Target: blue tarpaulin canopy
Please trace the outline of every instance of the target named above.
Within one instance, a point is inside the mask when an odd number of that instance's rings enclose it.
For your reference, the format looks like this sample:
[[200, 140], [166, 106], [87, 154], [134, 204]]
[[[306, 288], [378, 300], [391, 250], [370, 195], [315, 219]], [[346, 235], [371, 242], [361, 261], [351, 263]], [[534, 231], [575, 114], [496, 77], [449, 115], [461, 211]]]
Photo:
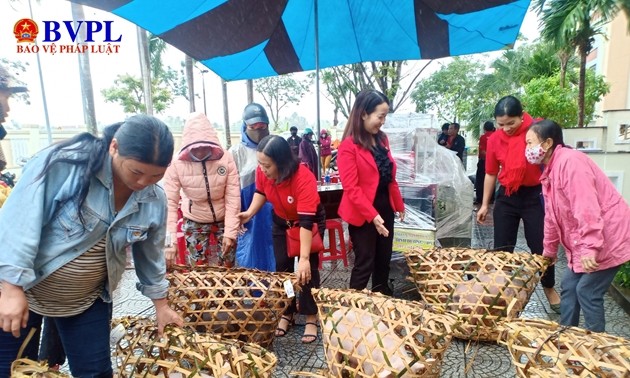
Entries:
[[109, 11], [134, 23], [158, 36], [208, 67], [225, 80], [251, 79], [360, 62], [397, 60], [430, 59], [490, 51], [513, 47], [530, 0], [253, 0], [73, 0], [74, 2]]

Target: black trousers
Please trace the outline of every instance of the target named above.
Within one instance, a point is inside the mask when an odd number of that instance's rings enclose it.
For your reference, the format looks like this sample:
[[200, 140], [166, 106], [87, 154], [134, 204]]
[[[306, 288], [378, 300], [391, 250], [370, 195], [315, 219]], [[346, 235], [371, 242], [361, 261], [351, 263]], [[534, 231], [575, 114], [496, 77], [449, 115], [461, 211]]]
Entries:
[[[484, 184], [486, 172], [485, 171], [485, 159], [479, 159], [477, 165], [477, 169], [475, 179], [475, 201], [481, 204], [483, 200], [484, 188]], [[491, 199], [491, 203], [493, 201], [495, 196], [493, 192]]]
[[393, 243], [394, 225], [394, 214], [391, 208], [388, 214], [381, 213], [385, 226], [389, 231], [389, 237], [382, 237], [377, 231], [373, 223], [365, 223], [359, 227], [351, 225], [348, 228], [355, 255], [355, 260], [351, 275], [349, 287], [352, 289], [362, 290], [366, 288], [371, 275], [372, 278], [372, 291], [379, 292], [388, 295], [392, 295], [392, 291], [388, 284]]
[[[276, 217], [274, 213], [274, 221], [272, 224], [272, 235], [276, 267], [276, 272], [289, 272], [293, 273], [295, 270], [295, 258], [289, 258], [287, 253], [286, 234], [286, 225], [280, 225], [276, 223]], [[311, 267], [311, 279], [309, 283], [303, 286], [299, 296], [299, 312], [304, 315], [313, 315], [317, 314], [317, 307], [311, 292], [311, 288], [320, 288], [319, 253], [311, 253], [309, 259]], [[295, 296], [285, 313], [291, 315], [297, 312], [297, 302]], [[325, 219], [318, 223], [320, 236], [323, 238], [325, 230]]]
[[[542, 254], [543, 250], [544, 226], [544, 210], [541, 184], [533, 187], [520, 187], [519, 190], [509, 196], [505, 196], [505, 188], [501, 185], [495, 202], [493, 215], [494, 219], [494, 249], [499, 250], [513, 252], [516, 244], [519, 225], [521, 219], [523, 219], [526, 242], [532, 253]], [[550, 266], [541, 278], [542, 287], [549, 288], [555, 287], [555, 266]]]

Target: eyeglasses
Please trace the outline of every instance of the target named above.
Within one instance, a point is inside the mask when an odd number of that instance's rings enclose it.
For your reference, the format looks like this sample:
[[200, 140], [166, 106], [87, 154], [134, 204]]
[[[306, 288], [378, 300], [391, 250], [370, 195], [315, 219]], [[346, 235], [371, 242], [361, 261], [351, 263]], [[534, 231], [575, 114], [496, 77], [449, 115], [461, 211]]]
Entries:
[[269, 125], [263, 122], [259, 122], [249, 125], [247, 125], [247, 129], [252, 130], [257, 130], [266, 129], [268, 126]]

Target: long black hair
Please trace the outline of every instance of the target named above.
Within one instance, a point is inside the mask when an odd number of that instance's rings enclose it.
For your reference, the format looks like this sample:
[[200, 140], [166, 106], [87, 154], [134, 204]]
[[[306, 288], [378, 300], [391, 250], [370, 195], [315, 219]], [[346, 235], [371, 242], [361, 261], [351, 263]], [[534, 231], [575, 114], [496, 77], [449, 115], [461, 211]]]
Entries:
[[[364, 113], [368, 115], [374, 112], [378, 106], [384, 103], [390, 105], [390, 100], [381, 92], [373, 89], [371, 90], [365, 90], [358, 93], [349, 116], [346, 126], [343, 133], [342, 140], [350, 136], [355, 143], [360, 145], [367, 150], [372, 150], [372, 135], [364, 129], [364, 122], [362, 117]], [[374, 136], [377, 142], [386, 137], [385, 134], [381, 130]]]
[[555, 122], [551, 120], [544, 119], [535, 123], [530, 126], [529, 130], [536, 134], [540, 141], [542, 142], [550, 138], [552, 139], [553, 143], [552, 148], [551, 146], [552, 151], [559, 145], [565, 146], [563, 139], [563, 134], [561, 126]]
[[[87, 196], [92, 178], [101, 170], [105, 162], [109, 157], [109, 147], [114, 137], [118, 144], [118, 152], [121, 157], [133, 159], [143, 163], [164, 167], [169, 165], [173, 156], [174, 142], [173, 137], [166, 124], [154, 117], [146, 115], [135, 115], [122, 122], [116, 123], [103, 128], [103, 136], [99, 138], [89, 133], [82, 133], [71, 138], [57, 143], [50, 147], [50, 152], [46, 158], [41, 173], [34, 179], [37, 181], [47, 175], [54, 165], [63, 163], [80, 167], [83, 173], [76, 191], [67, 198], [63, 199], [55, 212], [68, 202], [72, 200], [76, 202], [77, 210], [81, 208]], [[79, 211], [80, 222], [84, 223], [81, 212]]]
[[278, 172], [278, 177], [275, 183], [279, 183], [289, 178], [298, 170], [299, 162], [286, 140], [280, 136], [268, 135], [260, 141], [257, 147], [257, 151], [261, 152], [273, 160], [276, 165]]

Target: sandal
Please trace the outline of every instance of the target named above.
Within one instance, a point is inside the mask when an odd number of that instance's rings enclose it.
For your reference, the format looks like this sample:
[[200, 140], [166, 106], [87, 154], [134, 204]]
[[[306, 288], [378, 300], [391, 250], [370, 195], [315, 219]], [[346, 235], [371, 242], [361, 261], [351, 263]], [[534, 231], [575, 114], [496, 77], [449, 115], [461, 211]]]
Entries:
[[549, 304], [550, 307], [552, 311], [558, 314], [561, 314], [560, 303], [556, 303], [558, 304]]
[[275, 336], [278, 337], [284, 337], [287, 333], [289, 329], [293, 324], [293, 316], [289, 317], [284, 315], [281, 316], [281, 323], [283, 319], [287, 323], [286, 328], [281, 328], [280, 323], [276, 329]]
[[556, 297], [560, 300], [559, 294], [556, 292], [554, 288], [543, 288], [545, 296], [546, 296], [551, 310], [556, 313], [560, 315], [560, 301], [556, 303], [551, 303], [550, 298], [550, 296]]
[[[302, 343], [307, 344], [313, 343], [314, 341], [318, 340], [317, 329], [318, 324], [314, 322], [306, 322], [305, 325], [305, 332], [302, 337]], [[316, 327], [316, 334], [310, 334], [306, 333], [306, 326], [309, 326], [307, 325], [312, 325]]]

